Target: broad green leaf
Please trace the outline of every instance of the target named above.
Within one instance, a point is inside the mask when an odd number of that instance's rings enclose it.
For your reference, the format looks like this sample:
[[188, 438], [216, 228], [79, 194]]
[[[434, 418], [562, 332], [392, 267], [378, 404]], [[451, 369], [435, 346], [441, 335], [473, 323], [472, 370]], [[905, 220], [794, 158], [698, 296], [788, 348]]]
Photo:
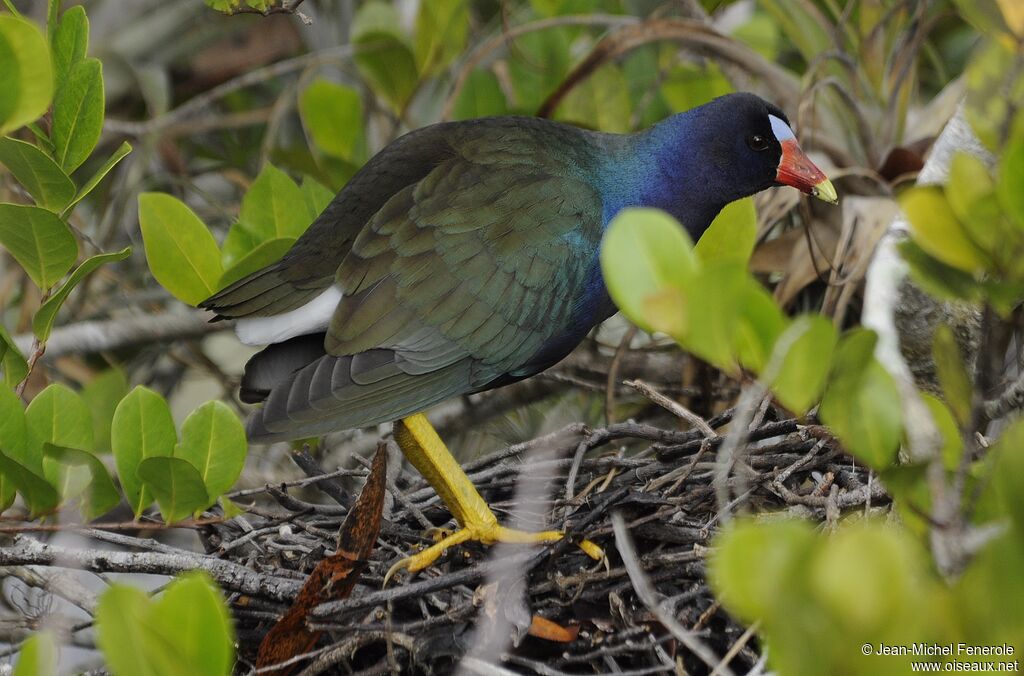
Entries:
[[560, 85], [568, 73], [571, 63], [570, 42], [565, 29], [552, 29], [550, 30], [531, 32], [521, 36], [515, 42], [515, 49], [511, 53], [508, 61], [509, 73], [516, 99], [516, 109], [533, 114], [541, 105]]
[[997, 188], [999, 200], [1004, 210], [1013, 220], [1019, 229], [1024, 230], [1024, 192], [1021, 188], [1024, 184], [1024, 128], [1010, 142], [1004, 153], [1000, 166], [998, 183]]
[[11, 676], [57, 676], [59, 648], [56, 638], [51, 631], [37, 631], [20, 648], [17, 661]]
[[[935, 425], [943, 439], [943, 445], [941, 451], [944, 466], [951, 472], [956, 470], [962, 457], [963, 441], [959, 427], [948, 405], [938, 398], [928, 393], [922, 392], [920, 397], [928, 407]], [[885, 486], [889, 487], [888, 481]]]
[[966, 428], [972, 418], [974, 388], [970, 377], [965, 367], [961, 351], [953, 331], [949, 326], [942, 324], [936, 328], [933, 340], [933, 357], [939, 382], [946, 402], [949, 406], [960, 426]]
[[973, 272], [987, 267], [987, 259], [965, 232], [963, 225], [958, 221], [943, 193], [941, 188], [930, 186], [912, 188], [901, 196], [900, 203], [910, 222], [914, 241], [925, 251], [943, 263], [965, 271]]
[[44, 478], [21, 463], [9, 457], [6, 452], [0, 452], [0, 473], [15, 486], [30, 509], [32, 518], [52, 512], [60, 503], [60, 497], [56, 489]]
[[[91, 423], [91, 414], [80, 395], [61, 384], [51, 384], [32, 400], [25, 413], [29, 428], [39, 443], [72, 448], [84, 451], [91, 450], [94, 439]], [[63, 500], [75, 498], [85, 490], [90, 481], [88, 469], [80, 466], [66, 467], [53, 458], [44, 455], [42, 462], [43, 476], [57, 491]]]
[[49, 288], [63, 277], [74, 263], [78, 255], [78, 245], [67, 224], [51, 212], [39, 207], [10, 204], [0, 204], [0, 242], [23, 267], [36, 285], [43, 289]]
[[416, 65], [421, 73], [432, 74], [441, 70], [460, 54], [465, 45], [469, 26], [468, 0], [434, 0], [420, 4], [414, 33]]
[[419, 77], [414, 54], [406, 36], [398, 29], [401, 24], [397, 11], [389, 4], [376, 0], [372, 0], [359, 7], [352, 25], [351, 42], [358, 48], [354, 58], [359, 71], [374, 92], [389, 103], [395, 112], [400, 112], [405, 106], [415, 90]]
[[1012, 128], [1013, 116], [1024, 107], [1024, 79], [1017, 75], [1024, 60], [1024, 55], [1008, 41], [991, 40], [982, 44], [971, 58], [965, 70], [967, 89], [965, 101], [965, 116], [979, 139], [993, 152], [1000, 153], [1006, 140], [1006, 135]]
[[24, 19], [0, 14], [0, 91], [4, 92], [0, 99], [0, 135], [23, 126], [39, 118], [49, 106], [53, 93], [53, 75], [49, 50], [42, 32], [32, 23]]
[[54, 158], [66, 172], [71, 173], [89, 157], [99, 140], [104, 118], [104, 90], [101, 61], [94, 58], [87, 58], [73, 66], [61, 88], [57, 90], [54, 100], [51, 136], [54, 146]]
[[796, 319], [780, 339], [780, 343], [790, 343], [777, 376], [771, 384], [772, 391], [781, 403], [798, 415], [802, 415], [817, 401], [828, 375], [837, 338], [835, 329], [830, 321], [821, 316], [806, 315]]
[[558, 118], [563, 120], [609, 132], [624, 133], [630, 130], [630, 121], [632, 113], [632, 106], [629, 96], [629, 88], [621, 69], [613, 64], [607, 64], [598, 69], [577, 86], [570, 91], [558, 109]]
[[681, 64], [669, 70], [660, 85], [659, 92], [667, 104], [670, 112], [682, 112], [704, 104], [719, 96], [732, 92], [733, 88], [717, 66], [709, 62], [705, 65]]
[[88, 451], [92, 449], [94, 439], [91, 414], [81, 396], [63, 384], [55, 383], [49, 385], [31, 401], [25, 412], [28, 425], [41, 442], [49, 442], [55, 445]]
[[239, 260], [225, 270], [218, 283], [218, 288], [224, 288], [250, 274], [280, 259], [294, 244], [295, 238], [288, 237], [271, 239], [258, 244]]
[[1018, 419], [1002, 433], [991, 452], [996, 459], [996, 470], [993, 474], [994, 486], [997, 495], [1016, 528], [1018, 538], [1024, 536], [1024, 494], [1021, 490], [1021, 480], [1024, 469], [1024, 421]]
[[132, 253], [129, 246], [118, 252], [94, 255], [82, 263], [69, 277], [59, 290], [49, 297], [38, 310], [33, 318], [33, 332], [42, 341], [46, 341], [50, 335], [56, 315], [70, 293], [86, 276], [99, 267], [109, 262], [124, 260]]
[[117, 404], [111, 427], [111, 445], [118, 473], [125, 496], [136, 517], [151, 503], [151, 496], [136, 473], [140, 464], [146, 458], [172, 455], [177, 437], [169, 406], [162, 396], [144, 387], [137, 386]]
[[971, 217], [973, 208], [977, 201], [993, 194], [995, 190], [995, 185], [985, 164], [977, 156], [964, 152], [957, 152], [951, 160], [949, 178], [944, 191], [949, 204], [957, 218], [964, 223]]
[[[95, 455], [78, 449], [61, 447], [48, 443], [44, 443], [43, 450], [44, 454], [67, 468], [75, 467], [86, 469], [89, 475], [83, 500], [82, 511], [87, 520], [91, 520], [108, 512], [120, 503], [121, 497], [114, 484], [109, 473], [104, 465]], [[68, 499], [69, 495], [63, 495], [64, 499]]]
[[87, 54], [89, 38], [89, 24], [84, 7], [79, 5], [70, 8], [61, 15], [52, 39], [52, 53], [55, 84], [58, 89], [63, 85], [71, 71], [77, 64], [85, 59]]
[[[29, 435], [23, 407], [20, 399], [9, 386], [0, 387], [0, 452], [6, 453], [11, 460], [27, 464], [29, 463]], [[13, 504], [16, 487], [11, 478], [0, 470], [0, 513]], [[41, 476], [42, 473], [41, 460], [37, 457], [33, 466]]]
[[297, 184], [286, 174], [270, 164], [266, 164], [243, 198], [238, 220], [244, 227], [255, 235], [258, 242], [284, 237], [298, 238], [312, 222], [308, 219], [305, 199]]
[[779, 27], [788, 42], [797, 48], [807, 63], [815, 62], [821, 55], [834, 48], [834, 28], [813, 3], [796, 2], [780, 0], [762, 0], [759, 6], [769, 13]]
[[734, 340], [735, 351], [740, 362], [744, 367], [760, 373], [767, 364], [776, 341], [786, 327], [788, 322], [769, 292], [755, 278], [746, 275], [746, 289], [740, 300], [740, 310]]
[[976, 302], [983, 296], [982, 287], [971, 274], [945, 264], [930, 255], [911, 239], [907, 239], [897, 245], [902, 258], [909, 264], [912, 280], [930, 294], [940, 299], [961, 300]]
[[69, 204], [75, 193], [74, 183], [52, 159], [32, 144], [3, 136], [0, 140], [0, 161], [32, 196], [38, 205], [51, 211], [59, 213]]
[[844, 626], [858, 636], [870, 635], [894, 622], [902, 622], [902, 616], [912, 609], [919, 615], [923, 595], [921, 587], [924, 563], [912, 540], [896, 529], [874, 524], [861, 522], [839, 530], [835, 537], [820, 543], [809, 572], [809, 593], [832, 617], [840, 618]]
[[219, 401], [209, 401], [194, 411], [185, 419], [181, 431], [181, 438], [174, 451], [174, 457], [187, 460], [198, 470], [211, 501], [215, 499], [232, 487], [243, 469], [248, 447], [244, 428], [237, 415], [225, 404]]
[[[245, 223], [235, 222], [230, 227], [224, 240], [221, 252], [222, 267], [226, 271], [230, 269], [238, 262], [261, 244], [261, 238], [249, 228]], [[222, 273], [221, 280], [226, 277]]]
[[156, 628], [162, 626], [162, 620], [153, 617], [153, 603], [141, 589], [122, 584], [113, 584], [100, 596], [96, 611], [97, 643], [102, 651], [107, 667], [114, 676], [187, 676], [173, 635], [165, 636]]
[[104, 371], [83, 386], [81, 394], [91, 412], [94, 434], [94, 448], [97, 453], [104, 453], [110, 451], [111, 437], [111, 429], [114, 413], [119, 403], [128, 393], [130, 388], [124, 371], [119, 368], [115, 367]]
[[225, 601], [219, 589], [204, 571], [194, 571], [183, 575], [172, 582], [158, 600], [153, 604], [150, 614], [153, 629], [161, 636], [172, 639], [177, 655], [187, 670], [183, 672], [195, 676], [227, 676], [232, 673], [234, 662], [234, 627]]
[[815, 544], [813, 532], [809, 523], [787, 519], [768, 523], [741, 521], [724, 530], [718, 537], [709, 562], [709, 581], [728, 610], [747, 622], [758, 621], [777, 607], [779, 598], [787, 593], [785, 582], [793, 579], [805, 566]]
[[302, 121], [316, 146], [325, 153], [348, 160], [352, 160], [363, 133], [363, 111], [360, 95], [355, 89], [320, 78], [316, 80], [304, 90], [299, 98], [298, 106]]
[[832, 429], [847, 449], [861, 460], [876, 469], [884, 469], [893, 463], [902, 433], [901, 402], [898, 391], [891, 377], [872, 355], [877, 338], [873, 331], [857, 329], [846, 334], [837, 346], [832, 370], [820, 410], [821, 420]]
[[169, 524], [183, 519], [211, 504], [200, 473], [193, 465], [184, 459], [172, 457], [150, 457], [145, 459], [138, 465], [137, 474], [147, 488], [155, 497], [165, 522]]
[[751, 279], [744, 262], [720, 260], [707, 264], [702, 264], [686, 293], [687, 307], [686, 329], [684, 334], [673, 336], [689, 351], [721, 369], [735, 374], [738, 357], [737, 338], [744, 301], [750, 292]]
[[2, 381], [5, 386], [11, 388], [24, 380], [28, 373], [27, 361], [18, 348], [4, 326], [0, 323], [0, 373], [2, 373]]
[[307, 213], [310, 224], [319, 216], [335, 197], [334, 193], [315, 179], [309, 176], [304, 176], [300, 188], [300, 190], [306, 202]]
[[684, 293], [696, 272], [697, 263], [692, 251], [693, 246], [688, 234], [671, 216], [658, 210], [629, 208], [621, 211], [613, 220], [604, 236], [600, 253], [603, 277], [613, 300], [629, 319], [645, 330], [652, 331], [658, 320], [649, 316], [645, 307], [645, 300], [669, 286]]
[[217, 587], [204, 572], [197, 571], [184, 574], [169, 584], [159, 599], [152, 601], [141, 589], [119, 584], [113, 585], [100, 597], [97, 612], [98, 643], [106, 660], [106, 665], [115, 676], [230, 676], [234, 660], [234, 632], [226, 605]]
[[497, 78], [491, 71], [483, 69], [475, 69], [469, 74], [463, 87], [453, 107], [452, 119], [459, 120], [498, 115], [503, 115], [509, 112], [508, 104]]
[[716, 260], [737, 260], [746, 264], [753, 252], [757, 236], [757, 220], [752, 198], [745, 198], [729, 204], [721, 211], [695, 245], [695, 251], [699, 259], [704, 262]]
[[92, 192], [107, 174], [126, 156], [132, 151], [132, 146], [125, 140], [117, 149], [85, 183], [82, 188], [78, 191], [71, 202], [65, 210], [65, 213]]
[[208, 229], [189, 207], [172, 196], [159, 193], [144, 193], [139, 196], [139, 218], [148, 264], [157, 281], [182, 301], [194, 305], [211, 296], [217, 289], [217, 284], [223, 271], [216, 242]]

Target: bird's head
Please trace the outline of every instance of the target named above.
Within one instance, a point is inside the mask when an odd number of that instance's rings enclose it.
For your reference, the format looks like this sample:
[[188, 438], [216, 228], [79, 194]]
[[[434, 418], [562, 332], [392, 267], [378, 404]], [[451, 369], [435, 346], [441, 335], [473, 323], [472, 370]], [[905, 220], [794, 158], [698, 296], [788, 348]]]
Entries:
[[788, 185], [827, 202], [834, 203], [838, 202], [836, 190], [823, 172], [811, 162], [801, 148], [787, 118], [781, 109], [753, 94], [738, 93], [723, 96], [691, 112], [695, 114], [692, 122], [705, 150], [704, 155], [711, 181], [718, 177], [726, 180], [739, 192], [749, 195], [774, 185]]

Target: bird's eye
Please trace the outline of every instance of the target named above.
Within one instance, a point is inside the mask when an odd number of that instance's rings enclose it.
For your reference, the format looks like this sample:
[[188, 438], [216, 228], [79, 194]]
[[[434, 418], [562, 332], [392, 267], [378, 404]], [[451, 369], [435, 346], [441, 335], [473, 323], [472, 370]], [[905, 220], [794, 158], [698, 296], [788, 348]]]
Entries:
[[747, 141], [748, 145], [752, 150], [759, 151], [764, 151], [770, 146], [766, 137], [758, 134], [748, 136]]

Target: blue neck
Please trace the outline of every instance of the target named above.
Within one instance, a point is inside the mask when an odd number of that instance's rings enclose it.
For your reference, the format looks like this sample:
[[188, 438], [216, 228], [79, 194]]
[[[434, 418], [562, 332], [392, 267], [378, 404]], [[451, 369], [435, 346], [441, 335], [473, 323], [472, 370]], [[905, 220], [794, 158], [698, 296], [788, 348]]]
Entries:
[[600, 173], [599, 179], [605, 202], [604, 217], [605, 226], [621, 208], [633, 206], [656, 207], [670, 213], [686, 227], [695, 242], [732, 197], [722, 191], [713, 163], [694, 150], [703, 147], [702, 138], [709, 130], [703, 110], [698, 108], [666, 119], [654, 126], [627, 139], [619, 152], [610, 154]]

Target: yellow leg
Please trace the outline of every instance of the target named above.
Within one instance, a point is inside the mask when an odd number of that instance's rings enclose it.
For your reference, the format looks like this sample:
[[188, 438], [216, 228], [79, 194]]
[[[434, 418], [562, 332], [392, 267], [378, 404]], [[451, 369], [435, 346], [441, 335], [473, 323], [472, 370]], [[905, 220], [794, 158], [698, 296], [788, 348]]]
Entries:
[[[394, 564], [385, 577], [385, 584], [397, 570], [406, 569], [413, 573], [423, 569], [440, 557], [447, 548], [469, 540], [490, 544], [498, 542], [530, 544], [561, 540], [564, 534], [559, 531], [526, 532], [501, 526], [493, 513], [424, 415], [415, 414], [395, 423], [394, 432], [396, 440], [405, 456], [433, 487], [462, 528], [423, 550]], [[595, 543], [585, 540], [578, 544], [582, 550], [594, 559], [602, 559], [603, 551]]]

